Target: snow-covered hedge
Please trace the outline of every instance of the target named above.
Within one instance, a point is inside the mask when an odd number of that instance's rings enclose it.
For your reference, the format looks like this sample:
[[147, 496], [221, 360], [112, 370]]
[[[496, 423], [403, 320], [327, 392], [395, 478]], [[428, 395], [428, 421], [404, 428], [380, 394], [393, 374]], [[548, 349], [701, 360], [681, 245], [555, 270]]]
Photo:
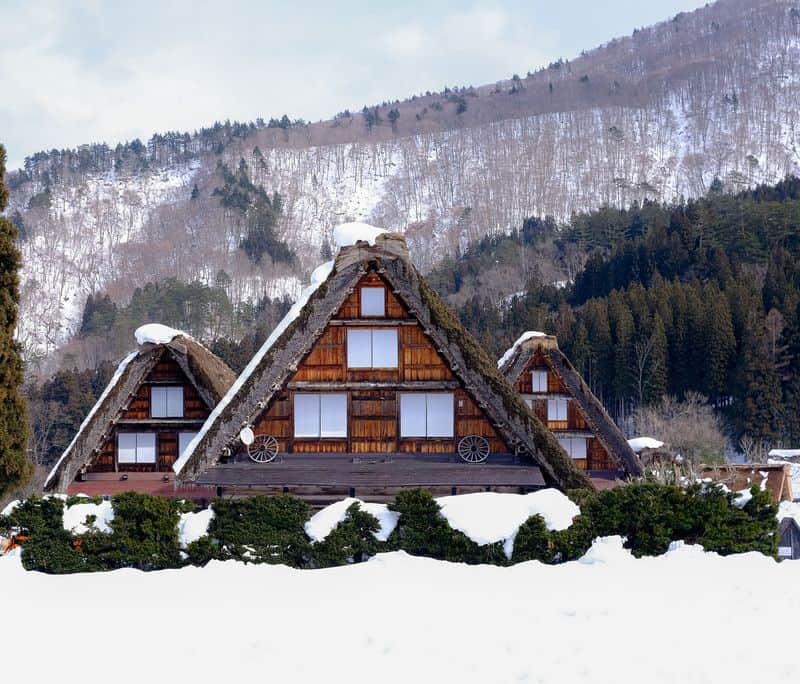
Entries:
[[667, 551], [672, 541], [682, 540], [722, 554], [756, 551], [775, 557], [777, 549], [777, 509], [766, 492], [754, 488], [746, 505], [734, 501], [736, 494], [703, 484], [685, 488], [648, 483], [630, 485], [603, 492], [575, 492], [572, 500], [552, 489], [525, 495], [482, 493], [435, 499], [427, 490], [403, 490], [392, 504], [366, 504], [354, 498], [338, 502], [312, 515], [306, 503], [287, 495], [214, 501], [210, 510], [194, 511], [188, 503], [133, 493], [118, 494], [111, 502], [59, 497], [33, 498], [8, 507], [0, 519], [0, 536], [22, 535], [24, 567], [54, 574], [131, 567], [147, 570], [179, 567], [186, 564], [203, 565], [212, 559], [289, 565], [300, 568], [321, 568], [363, 561], [381, 551], [403, 550], [411, 554], [457, 562], [504, 565], [531, 560], [554, 564], [583, 557], [596, 537], [621, 536], [634, 556], [659, 555]]

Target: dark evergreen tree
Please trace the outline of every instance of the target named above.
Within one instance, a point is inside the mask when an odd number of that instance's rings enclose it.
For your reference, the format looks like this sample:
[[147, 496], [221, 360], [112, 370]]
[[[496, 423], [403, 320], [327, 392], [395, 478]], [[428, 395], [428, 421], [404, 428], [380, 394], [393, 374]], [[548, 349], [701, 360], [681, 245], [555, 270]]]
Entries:
[[[26, 455], [26, 445], [28, 433], [25, 405], [20, 392], [23, 381], [23, 365], [18, 343], [14, 340], [19, 302], [19, 271], [22, 259], [15, 243], [19, 232], [9, 219], [0, 215], [0, 322], [0, 415], [0, 496], [15, 488], [25, 485], [31, 477], [32, 465]], [[8, 191], [4, 183], [6, 156], [5, 148], [0, 144], [0, 213], [8, 206]]]

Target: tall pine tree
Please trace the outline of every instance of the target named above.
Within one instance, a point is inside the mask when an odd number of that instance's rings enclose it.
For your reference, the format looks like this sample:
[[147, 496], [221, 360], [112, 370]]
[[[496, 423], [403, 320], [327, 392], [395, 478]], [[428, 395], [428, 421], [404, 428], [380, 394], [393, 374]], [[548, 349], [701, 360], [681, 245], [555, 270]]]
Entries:
[[[13, 223], [4, 216], [0, 216], [0, 496], [27, 483], [32, 475], [32, 465], [26, 454], [26, 446], [28, 429], [24, 402], [20, 393], [20, 388], [23, 382], [23, 367], [19, 347], [14, 338], [17, 321], [17, 311], [19, 299], [19, 280], [18, 273], [21, 263], [20, 254], [16, 246], [17, 230]], [[4, 183], [6, 156], [5, 148], [0, 144], [0, 212], [4, 211], [8, 203], [8, 191]]]

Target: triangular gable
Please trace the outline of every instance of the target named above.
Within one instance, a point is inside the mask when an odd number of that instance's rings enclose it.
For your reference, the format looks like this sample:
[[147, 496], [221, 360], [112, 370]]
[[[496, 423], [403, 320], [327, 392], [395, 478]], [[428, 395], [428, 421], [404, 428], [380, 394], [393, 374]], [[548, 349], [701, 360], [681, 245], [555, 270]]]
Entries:
[[571, 462], [550, 432], [534, 417], [483, 350], [411, 265], [402, 235], [386, 234], [376, 238], [374, 248], [363, 242], [341, 251], [333, 267], [326, 265], [327, 275], [303, 293], [300, 306], [296, 305], [289, 321], [281, 322], [279, 334], [272, 335], [214, 411], [174, 468], [180, 481], [190, 481], [218, 461], [221, 455], [238, 447], [240, 430], [254, 421], [274, 399], [310, 352], [366, 273], [372, 270], [382, 278], [410, 315], [414, 317], [454, 375], [496, 428], [506, 443], [519, 452], [528, 454], [533, 462], [541, 468], [547, 483], [563, 488], [591, 486], [587, 478]]
[[153, 372], [162, 357], [166, 354], [172, 359], [208, 409], [212, 411], [218, 400], [233, 382], [234, 374], [221, 360], [192, 338], [179, 331], [174, 331], [177, 336], [168, 343], [160, 344], [145, 343], [140, 349], [127, 355], [119, 365], [105, 389], [82, 423], [73, 439], [49, 473], [44, 485], [45, 492], [63, 489], [74, 480], [80, 469], [91, 463], [107, 440], [115, 422], [131, 410], [137, 399], [137, 394]]
[[575, 401], [578, 409], [591, 431], [604, 447], [611, 458], [630, 475], [639, 476], [644, 472], [641, 463], [617, 426], [575, 368], [559, 348], [554, 337], [537, 333], [525, 333], [505, 354], [498, 363], [500, 370], [512, 385], [516, 386], [522, 375], [531, 371], [539, 362], [543, 362], [559, 379], [564, 389]]

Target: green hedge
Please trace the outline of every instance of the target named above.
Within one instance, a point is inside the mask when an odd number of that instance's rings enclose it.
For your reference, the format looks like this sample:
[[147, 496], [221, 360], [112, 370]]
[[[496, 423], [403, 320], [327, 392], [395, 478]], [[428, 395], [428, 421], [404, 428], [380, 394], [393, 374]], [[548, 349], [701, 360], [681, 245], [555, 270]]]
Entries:
[[0, 534], [25, 533], [22, 560], [25, 568], [50, 573], [94, 571], [128, 567], [149, 570], [204, 564], [213, 559], [289, 565], [298, 568], [330, 567], [363, 561], [381, 551], [396, 550], [447, 561], [503, 565], [531, 560], [556, 563], [577, 559], [587, 551], [596, 536], [621, 535], [635, 556], [664, 554], [672, 540], [681, 539], [723, 554], [756, 551], [775, 557], [778, 548], [777, 508], [766, 493], [753, 488], [751, 499], [741, 509], [733, 504], [734, 495], [718, 487], [698, 485], [685, 488], [645, 483], [599, 492], [577, 491], [570, 494], [583, 511], [566, 531], [548, 531], [541, 516], [532, 516], [519, 529], [511, 562], [505, 556], [501, 542], [480, 546], [448, 525], [431, 493], [415, 488], [400, 492], [389, 508], [399, 514], [398, 524], [386, 542], [378, 542], [373, 534], [380, 528], [377, 519], [354, 503], [340, 524], [321, 543], [312, 543], [303, 529], [311, 513], [306, 503], [287, 495], [213, 501], [214, 516], [206, 535], [183, 550], [179, 546], [178, 523], [181, 513], [192, 509], [192, 504], [131, 492], [113, 497], [114, 518], [107, 533], [93, 529], [79, 536], [63, 529], [62, 521], [64, 506], [89, 501], [84, 499], [32, 498], [22, 503], [8, 516], [0, 516]]

